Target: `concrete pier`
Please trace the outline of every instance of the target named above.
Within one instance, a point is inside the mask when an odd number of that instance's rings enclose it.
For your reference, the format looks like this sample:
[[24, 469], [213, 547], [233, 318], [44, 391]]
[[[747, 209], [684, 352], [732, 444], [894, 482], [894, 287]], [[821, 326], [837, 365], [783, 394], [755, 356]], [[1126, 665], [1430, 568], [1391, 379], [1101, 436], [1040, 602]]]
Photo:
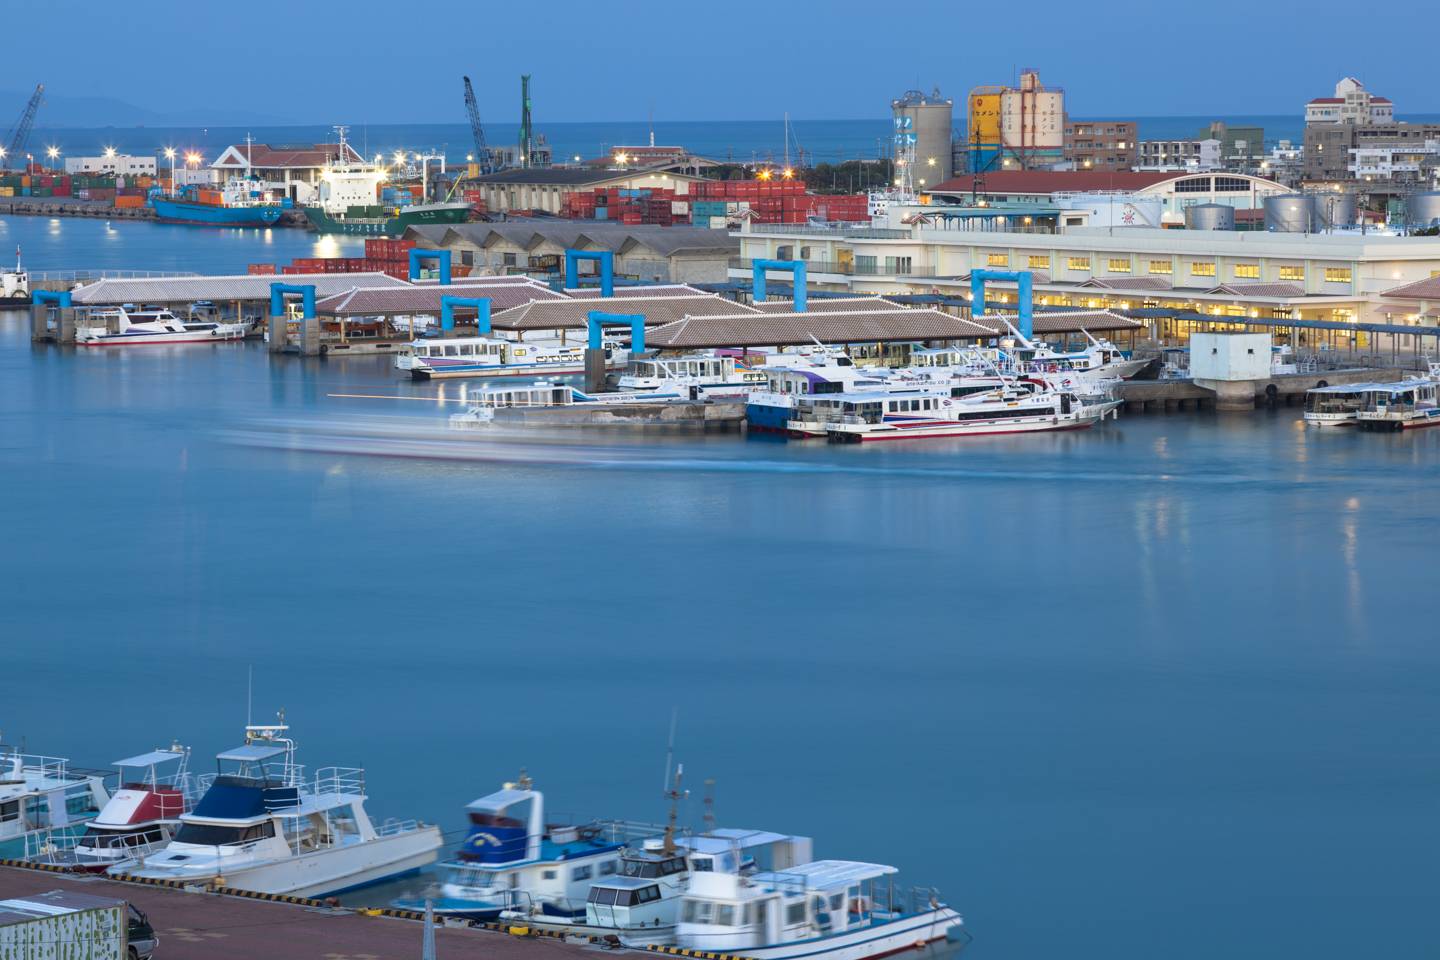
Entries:
[[270, 316], [267, 321], [268, 333], [268, 347], [270, 353], [280, 353], [285, 350], [288, 331], [288, 322], [284, 316]]
[[1209, 409], [1224, 411], [1245, 411], [1266, 403], [1291, 404], [1303, 400], [1306, 391], [1318, 386], [1370, 382], [1389, 382], [1402, 379], [1412, 372], [1397, 368], [1364, 368], [1279, 375], [1259, 380], [1221, 382], [1186, 379], [1127, 381], [1116, 387], [1116, 394], [1124, 403], [1125, 412], [1164, 412]]
[[587, 347], [584, 354], [585, 362], [585, 389], [587, 393], [596, 393], [604, 391], [606, 387], [607, 371], [606, 360], [603, 349], [593, 349]]
[[301, 321], [301, 355], [309, 357], [321, 355], [320, 332], [320, 322], [318, 318], [311, 317]]

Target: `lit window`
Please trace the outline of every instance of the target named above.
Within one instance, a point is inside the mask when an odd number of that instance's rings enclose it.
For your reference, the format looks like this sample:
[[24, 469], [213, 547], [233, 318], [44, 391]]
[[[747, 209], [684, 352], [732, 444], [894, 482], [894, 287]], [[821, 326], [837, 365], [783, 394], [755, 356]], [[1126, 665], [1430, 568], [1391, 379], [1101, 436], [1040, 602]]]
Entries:
[[987, 265], [993, 267], [1007, 267], [1009, 263], [1008, 254], [1000, 253], [991, 253], [987, 255]]
[[1238, 279], [1257, 279], [1260, 277], [1259, 264], [1236, 264], [1234, 267], [1234, 276]]
[[1050, 265], [1049, 256], [1044, 256], [1030, 255], [1027, 262], [1030, 269], [1039, 269], [1048, 270]]
[[1216, 267], [1214, 262], [1192, 262], [1190, 266], [1190, 276], [1213, 277], [1216, 275]]
[[1122, 258], [1109, 258], [1107, 264], [1108, 272], [1117, 273], [1130, 273], [1132, 268], [1130, 260]]
[[1089, 271], [1091, 268], [1091, 260], [1087, 257], [1068, 257], [1067, 264], [1068, 269], [1078, 271]]
[[1326, 282], [1350, 283], [1352, 279], [1352, 272], [1350, 268], [1325, 268], [1324, 277]]
[[1150, 260], [1148, 266], [1148, 270], [1149, 274], [1168, 275], [1173, 274], [1173, 265], [1172, 261], [1166, 260]]
[[1279, 275], [1281, 280], [1290, 281], [1302, 281], [1305, 279], [1304, 272], [1304, 268], [1300, 266], [1281, 266], [1279, 270]]

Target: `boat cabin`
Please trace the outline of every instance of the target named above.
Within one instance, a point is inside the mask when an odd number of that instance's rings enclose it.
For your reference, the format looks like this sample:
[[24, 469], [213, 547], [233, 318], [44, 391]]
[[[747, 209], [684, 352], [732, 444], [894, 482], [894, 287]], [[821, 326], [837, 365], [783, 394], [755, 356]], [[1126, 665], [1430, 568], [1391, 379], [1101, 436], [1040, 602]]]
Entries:
[[1340, 384], [1313, 388], [1306, 391], [1305, 399], [1304, 418], [1308, 421], [1331, 421], [1342, 422], [1353, 420], [1365, 402], [1365, 392], [1372, 384]]
[[110, 798], [100, 775], [70, 770], [66, 759], [23, 754], [8, 747], [0, 746], [0, 857], [21, 858], [35, 852], [29, 844], [36, 840], [48, 842], [54, 837], [78, 835]]
[[948, 392], [908, 390], [892, 392], [866, 391], [841, 393], [815, 400], [811, 406], [816, 422], [837, 422], [850, 419], [854, 422], [879, 423], [890, 417], [934, 417], [950, 403]]

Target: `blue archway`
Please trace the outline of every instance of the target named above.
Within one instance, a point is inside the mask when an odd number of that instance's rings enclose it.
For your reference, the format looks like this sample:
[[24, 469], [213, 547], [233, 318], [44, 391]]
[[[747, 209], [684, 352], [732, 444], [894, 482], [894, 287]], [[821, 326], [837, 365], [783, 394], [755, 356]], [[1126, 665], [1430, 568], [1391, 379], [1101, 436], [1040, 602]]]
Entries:
[[475, 298], [444, 295], [441, 299], [441, 328], [448, 331], [454, 329], [454, 311], [456, 307], [477, 309], [477, 335], [483, 335], [491, 332], [491, 298]]
[[578, 289], [577, 263], [581, 260], [595, 261], [599, 264], [601, 284], [601, 295], [605, 297], [613, 297], [613, 253], [609, 251], [584, 251], [573, 249], [566, 249], [565, 257], [564, 289]]
[[645, 351], [645, 316], [640, 314], [627, 315], [606, 313], [601, 311], [590, 311], [587, 315], [588, 337], [588, 348], [594, 350], [602, 349], [602, 335], [603, 327], [609, 325], [630, 325], [632, 337], [630, 351], [632, 356]]
[[793, 275], [794, 299], [795, 312], [805, 312], [807, 307], [807, 281], [806, 262], [798, 260], [790, 260], [786, 261], [761, 259], [752, 261], [752, 272], [753, 276], [752, 289], [753, 299], [755, 303], [765, 302], [767, 294], [766, 287], [766, 272], [770, 270], [787, 271]]
[[985, 284], [987, 280], [1013, 281], [1017, 283], [1018, 317], [1017, 328], [1024, 339], [1029, 340], [1033, 334], [1033, 279], [1031, 271], [1008, 271], [974, 270], [970, 274], [971, 286], [971, 317], [977, 319], [985, 313]]
[[316, 317], [316, 288], [314, 284], [295, 285], [275, 282], [270, 284], [270, 316], [279, 317], [284, 315], [284, 297], [288, 294], [299, 294], [302, 298], [302, 318], [307, 319], [312, 319]]
[[73, 307], [71, 291], [35, 291], [32, 296], [33, 305], [53, 304], [62, 309], [68, 309]]
[[439, 284], [444, 285], [450, 285], [452, 281], [452, 266], [451, 251], [447, 249], [430, 249], [412, 248], [409, 252], [409, 262], [408, 277], [412, 282], [420, 279], [422, 261], [433, 261], [438, 263], [440, 273]]

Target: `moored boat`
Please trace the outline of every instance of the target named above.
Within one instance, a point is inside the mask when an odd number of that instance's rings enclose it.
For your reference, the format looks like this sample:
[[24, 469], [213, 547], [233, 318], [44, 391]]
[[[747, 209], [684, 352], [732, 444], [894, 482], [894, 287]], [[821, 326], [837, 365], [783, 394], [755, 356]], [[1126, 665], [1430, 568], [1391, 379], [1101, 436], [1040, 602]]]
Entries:
[[124, 860], [139, 858], [161, 848], [172, 839], [181, 815], [189, 810], [192, 799], [187, 769], [189, 749], [178, 745], [115, 761], [119, 776], [117, 789], [82, 834], [64, 840], [56, 839], [38, 845], [26, 855], [31, 861], [81, 872], [100, 872]]
[[749, 876], [718, 873], [695, 874], [683, 899], [674, 945], [691, 955], [730, 954], [757, 960], [793, 960], [816, 957], [826, 960], [867, 960], [946, 941], [958, 941], [962, 934], [963, 919], [931, 890], [911, 890], [908, 895], [895, 891], [892, 878], [898, 871], [892, 866], [851, 861], [823, 860]]
[[243, 339], [248, 329], [245, 323], [226, 323], [210, 320], [182, 320], [167, 309], [157, 308], [138, 310], [121, 307], [92, 313], [83, 324], [77, 323], [75, 343], [79, 346], [123, 346], [196, 343], [211, 343]]
[[1360, 383], [1320, 386], [1306, 391], [1303, 421], [1307, 426], [1322, 427], [1355, 425], [1359, 411], [1365, 404], [1365, 392], [1372, 384]]
[[[570, 376], [583, 374], [585, 370], [585, 346], [537, 341], [517, 341], [479, 336], [413, 340], [407, 353], [395, 355], [394, 366], [417, 380], [460, 378]], [[628, 350], [615, 341], [605, 341], [606, 368], [620, 369], [629, 358]]]
[[434, 860], [442, 842], [438, 828], [413, 821], [388, 821], [376, 826], [367, 814], [364, 771], [358, 768], [323, 767], [307, 780], [282, 715], [277, 724], [247, 726], [244, 744], [217, 755], [218, 774], [202, 779], [204, 792], [192, 811], [183, 815], [173, 839], [157, 852], [110, 866], [108, 874], [218, 885], [257, 892], [312, 897], [337, 893], [412, 873]]
[[616, 384], [621, 392], [669, 391], [696, 400], [709, 399], [737, 399], [745, 397], [766, 384], [766, 374], [741, 362], [732, 356], [701, 355], [631, 358]]
[[0, 858], [21, 859], [47, 845], [65, 843], [82, 834], [111, 797], [104, 783], [105, 774], [71, 769], [67, 759], [28, 754], [0, 745]]
[[1430, 378], [1411, 378], [1400, 382], [1367, 384], [1362, 393], [1362, 403], [1356, 414], [1356, 423], [1362, 430], [1383, 432], [1405, 430], [1440, 425], [1440, 405], [1437, 401], [1437, 380]]
[[32, 301], [28, 272], [24, 269], [21, 259], [21, 249], [17, 244], [15, 267], [13, 271], [7, 270], [0, 271], [0, 310], [29, 305]]
[[1011, 382], [1002, 388], [958, 397], [945, 392], [921, 391], [898, 393], [875, 392], [843, 394], [816, 401], [817, 414], [824, 420], [827, 438], [833, 442], [865, 442], [889, 440], [971, 436], [1086, 429], [1117, 408], [1118, 400], [1091, 402], [1071, 392], [1044, 389], [1034, 390], [1032, 384]]

